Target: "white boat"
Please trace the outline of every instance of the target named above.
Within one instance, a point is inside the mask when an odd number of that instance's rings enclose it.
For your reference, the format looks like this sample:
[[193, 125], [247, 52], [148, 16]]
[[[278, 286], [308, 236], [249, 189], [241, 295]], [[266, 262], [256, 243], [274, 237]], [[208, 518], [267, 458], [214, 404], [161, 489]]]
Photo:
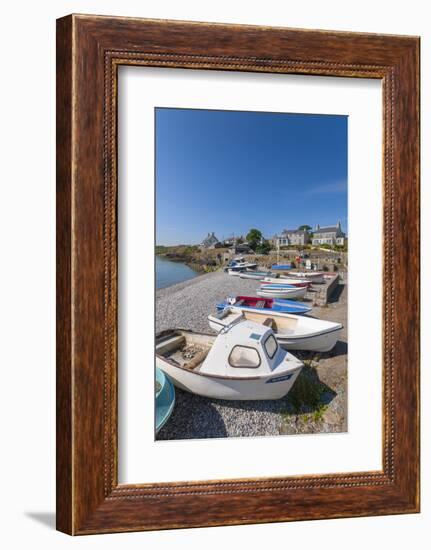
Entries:
[[219, 332], [227, 326], [246, 320], [261, 323], [271, 327], [280, 346], [288, 350], [298, 350], [322, 352], [330, 351], [335, 345], [343, 326], [342, 324], [309, 317], [290, 314], [277, 314], [277, 312], [270, 313], [261, 311], [250, 311], [231, 306], [216, 314], [208, 316], [209, 325], [214, 331]]
[[232, 276], [240, 276], [241, 272], [241, 271], [229, 268], [228, 267], [227, 272], [228, 274]]
[[225, 269], [229, 271], [231, 270], [234, 271], [244, 271], [247, 269], [254, 269], [257, 267], [257, 263], [254, 263], [248, 262], [242, 257], [238, 257], [231, 260], [231, 261]]
[[239, 273], [239, 277], [241, 278], [248, 279], [252, 279], [261, 280], [270, 275], [269, 274], [268, 272], [252, 271], [244, 271]]
[[169, 376], [175, 386], [196, 394], [212, 398], [232, 400], [259, 400], [278, 399], [286, 395], [293, 385], [303, 366], [302, 362], [279, 346], [270, 327], [250, 321], [244, 321], [223, 328], [217, 336], [210, 335], [184, 330], [170, 330], [156, 335], [156, 366]]
[[261, 283], [284, 284], [296, 286], [307, 286], [311, 284], [311, 281], [306, 280], [302, 279], [298, 279], [279, 277], [277, 278], [275, 277], [268, 276], [261, 279]]
[[301, 279], [309, 281], [315, 283], [323, 283], [324, 281], [324, 273], [322, 272], [317, 272], [311, 271], [313, 272], [290, 272], [290, 274], [285, 276], [286, 282], [290, 277], [297, 279]]
[[307, 287], [299, 287], [287, 285], [279, 284], [262, 284], [260, 288], [256, 293], [259, 296], [271, 298], [276, 298], [297, 299], [301, 299], [305, 297], [307, 291]]

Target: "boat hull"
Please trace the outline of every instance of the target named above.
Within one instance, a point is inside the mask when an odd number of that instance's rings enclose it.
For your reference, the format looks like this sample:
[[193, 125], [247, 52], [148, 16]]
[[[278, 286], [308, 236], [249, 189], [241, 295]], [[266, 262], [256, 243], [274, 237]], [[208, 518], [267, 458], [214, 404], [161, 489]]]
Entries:
[[283, 349], [290, 350], [312, 351], [324, 353], [330, 351], [336, 345], [341, 328], [321, 334], [313, 336], [292, 338], [287, 335], [279, 334], [274, 334], [279, 344]]
[[275, 264], [271, 266], [271, 269], [277, 271], [290, 271], [292, 268], [290, 263], [288, 264]]
[[[232, 323], [238, 322], [244, 318], [263, 323], [269, 318], [279, 325], [278, 329], [273, 333], [281, 347], [287, 350], [315, 351], [324, 353], [330, 351], [336, 344], [341, 331], [343, 327], [341, 323], [335, 323], [312, 318], [293, 315], [282, 315], [274, 313], [253, 311], [242, 311], [238, 308], [234, 307], [222, 313], [208, 316], [209, 325], [215, 332], [219, 332]], [[292, 323], [290, 328], [282, 326], [284, 322]], [[304, 322], [308, 325], [306, 328], [300, 326]], [[299, 323], [300, 328], [291, 328], [298, 326]]]
[[261, 280], [267, 276], [269, 274], [262, 272], [245, 271], [240, 273], [240, 278], [251, 279]]
[[257, 290], [256, 294], [263, 297], [283, 299], [283, 298], [292, 299], [300, 299], [305, 297], [307, 291], [307, 287], [296, 287], [292, 289], [274, 288], [267, 288], [264, 284], [258, 292]]
[[265, 303], [265, 307], [257, 307], [256, 304], [261, 298], [255, 297], [237, 296], [238, 300], [245, 302], [243, 304], [235, 303], [231, 303], [227, 301], [216, 304], [217, 311], [220, 311], [232, 305], [241, 309], [262, 312], [277, 313], [277, 315], [290, 314], [302, 315], [311, 311], [313, 308], [301, 302], [283, 299], [279, 300], [264, 297]]
[[[252, 306], [235, 306], [241, 309], [259, 312], [266, 312], [271, 313], [275, 311], [281, 315], [286, 314], [292, 314], [301, 315], [310, 312], [312, 308], [300, 302], [290, 302], [287, 300], [282, 300], [279, 302], [277, 302], [277, 309], [269, 308], [256, 308]], [[226, 303], [221, 303], [216, 306], [218, 311], [222, 310], [230, 305]]]
[[234, 262], [226, 266], [225, 270], [240, 271], [244, 271], [248, 269], [252, 270], [256, 269], [257, 265], [257, 263], [244, 262]]
[[171, 381], [161, 369], [156, 369], [156, 381], [160, 386], [160, 390], [156, 392], [156, 432], [157, 434], [166, 423], [172, 414], [175, 404], [175, 390]]
[[290, 391], [300, 372], [302, 367], [297, 368], [288, 372], [282, 372], [278, 375], [276, 371], [267, 375], [257, 378], [224, 378], [186, 370], [173, 365], [159, 356], [156, 356], [156, 366], [169, 376], [175, 386], [181, 389], [204, 397], [227, 400], [271, 400], [283, 398]]
[[311, 285], [311, 281], [308, 281], [292, 279], [280, 277], [280, 278], [269, 277], [265, 277], [265, 278], [259, 280], [263, 284], [286, 284], [298, 287], [307, 287]]
[[289, 277], [290, 276], [296, 279], [303, 279], [307, 281], [319, 284], [324, 283], [324, 278], [323, 273], [301, 272], [290, 272], [286, 277], [287, 281]]

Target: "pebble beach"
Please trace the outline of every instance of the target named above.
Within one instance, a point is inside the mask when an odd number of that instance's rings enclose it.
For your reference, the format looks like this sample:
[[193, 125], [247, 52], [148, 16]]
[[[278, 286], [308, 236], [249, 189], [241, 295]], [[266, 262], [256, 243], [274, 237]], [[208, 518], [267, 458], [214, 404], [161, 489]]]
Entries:
[[[279, 400], [257, 401], [225, 401], [206, 398], [176, 389], [176, 402], [174, 411], [168, 422], [157, 435], [157, 440], [260, 436], [270, 436], [284, 434], [339, 432], [347, 430], [347, 284], [340, 284], [334, 294], [334, 299], [325, 307], [314, 307], [310, 315], [320, 318], [342, 322], [344, 327], [337, 345], [329, 353], [294, 352], [306, 365], [296, 383], [299, 390], [310, 387], [310, 404], [298, 390]], [[156, 291], [156, 333], [171, 328], [184, 328], [212, 334], [207, 319], [208, 314], [215, 311], [216, 303], [223, 301], [227, 295], [254, 295], [259, 286], [259, 282], [251, 279], [244, 279], [219, 271], [200, 276]]]

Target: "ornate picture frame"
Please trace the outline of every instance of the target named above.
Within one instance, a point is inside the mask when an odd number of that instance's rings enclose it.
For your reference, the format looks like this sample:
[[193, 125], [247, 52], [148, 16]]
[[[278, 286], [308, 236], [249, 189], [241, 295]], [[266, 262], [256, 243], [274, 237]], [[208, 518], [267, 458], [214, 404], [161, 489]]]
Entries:
[[[69, 534], [83, 534], [407, 513], [419, 512], [419, 38], [415, 37], [108, 17], [72, 15], [57, 20], [57, 529]], [[383, 246], [383, 467], [381, 471], [250, 479], [195, 481], [130, 485], [118, 484], [117, 335], [117, 69], [121, 65], [381, 79], [383, 90]]]

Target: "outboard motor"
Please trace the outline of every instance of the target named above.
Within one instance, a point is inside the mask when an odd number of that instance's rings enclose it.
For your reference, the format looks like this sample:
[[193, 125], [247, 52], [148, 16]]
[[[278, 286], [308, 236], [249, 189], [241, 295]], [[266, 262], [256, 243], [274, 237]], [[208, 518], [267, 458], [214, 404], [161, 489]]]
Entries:
[[228, 296], [227, 299], [227, 303], [232, 306], [237, 302], [235, 301], [237, 301], [235, 296]]

